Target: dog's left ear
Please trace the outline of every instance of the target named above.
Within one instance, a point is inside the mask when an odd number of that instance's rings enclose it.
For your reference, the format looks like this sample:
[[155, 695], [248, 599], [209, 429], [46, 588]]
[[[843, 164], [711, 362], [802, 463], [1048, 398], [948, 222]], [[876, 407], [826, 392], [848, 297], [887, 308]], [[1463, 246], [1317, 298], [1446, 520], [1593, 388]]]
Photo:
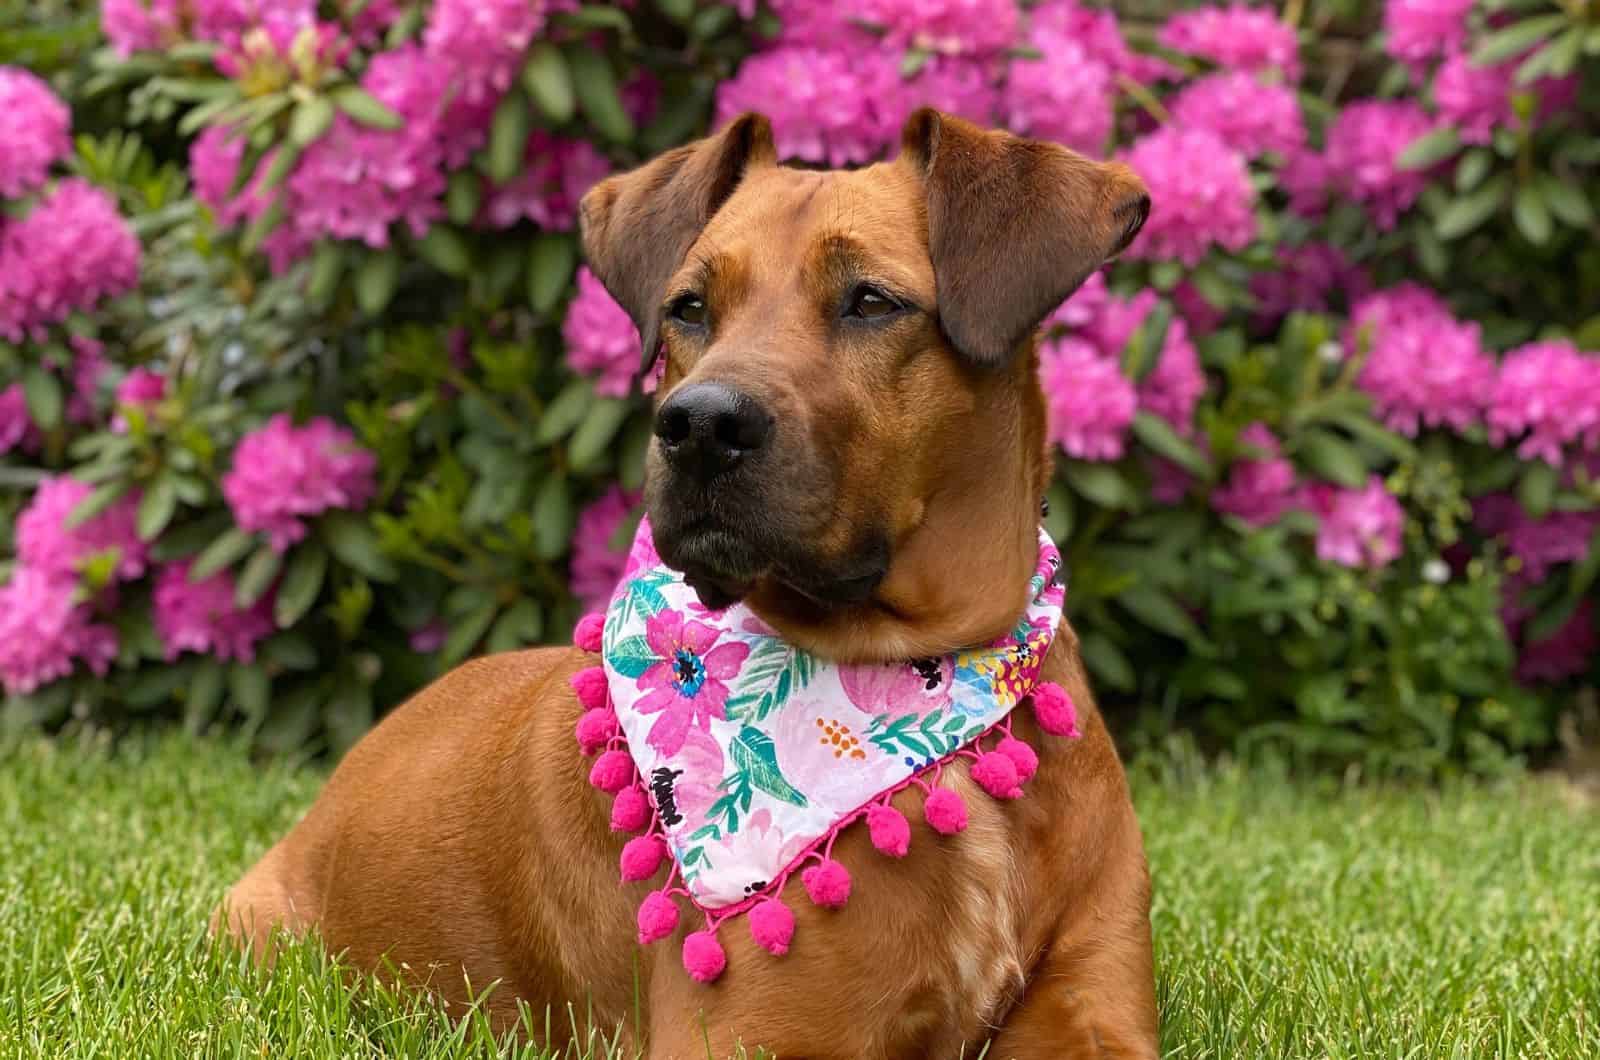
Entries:
[[930, 254], [935, 275], [939, 317], [946, 335], [957, 350], [977, 363], [994, 366], [1005, 362], [1047, 314], [1108, 259], [1129, 245], [1148, 217], [1150, 198], [1140, 178], [1125, 164], [1095, 162], [1056, 144], [1025, 139], [923, 108], [912, 115], [902, 133], [902, 159], [918, 173], [926, 188]]

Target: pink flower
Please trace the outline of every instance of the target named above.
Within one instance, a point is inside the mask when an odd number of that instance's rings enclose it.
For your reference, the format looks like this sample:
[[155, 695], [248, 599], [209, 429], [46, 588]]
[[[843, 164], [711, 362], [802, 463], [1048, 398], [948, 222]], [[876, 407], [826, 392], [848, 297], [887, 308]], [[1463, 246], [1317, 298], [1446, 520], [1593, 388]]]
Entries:
[[1279, 271], [1253, 273], [1250, 280], [1250, 291], [1256, 301], [1254, 317], [1259, 327], [1270, 327], [1291, 311], [1300, 310], [1320, 312], [1330, 308], [1333, 294], [1342, 291], [1347, 297], [1356, 298], [1366, 293], [1368, 280], [1360, 269], [1350, 264], [1340, 249], [1329, 243], [1307, 243], [1296, 246], [1279, 247], [1274, 257]]
[[117, 557], [112, 576], [117, 580], [129, 580], [143, 575], [148, 561], [148, 547], [139, 537], [136, 529], [138, 497], [135, 493], [125, 495], [100, 513], [71, 529], [65, 523], [72, 511], [94, 491], [90, 485], [61, 474], [42, 481], [28, 505], [19, 513], [16, 524], [17, 555], [23, 565], [51, 577], [74, 577], [91, 557], [110, 552]]
[[1223, 324], [1227, 316], [1226, 310], [1216, 306], [1193, 284], [1186, 280], [1181, 282], [1172, 290], [1170, 297], [1175, 308], [1180, 315], [1188, 331], [1200, 336], [1210, 334]]
[[1059, 329], [1075, 330], [1089, 326], [1099, 319], [1112, 297], [1107, 286], [1104, 271], [1096, 271], [1090, 275], [1086, 281], [1046, 318], [1041, 328], [1047, 336]]
[[136, 51], [159, 49], [179, 38], [182, 0], [102, 0], [100, 15], [101, 28], [119, 55], [125, 58]]
[[1053, 140], [1080, 151], [1099, 154], [1104, 148], [1112, 126], [1113, 110], [1112, 70], [1093, 59], [1079, 43], [1053, 28], [1036, 26], [1030, 36], [1030, 44], [1041, 53], [1039, 58], [1019, 57], [1012, 60], [1005, 92], [1005, 117], [1008, 127], [1021, 134]]
[[897, 52], [907, 48], [917, 48], [948, 55], [969, 53], [992, 54], [1013, 45], [1017, 35], [1018, 5], [1012, 0], [863, 0], [853, 6], [853, 15], [884, 30], [883, 45]]
[[711, 718], [724, 718], [729, 691], [725, 682], [736, 676], [750, 648], [742, 642], [717, 643], [722, 633], [713, 627], [687, 618], [680, 612], [665, 610], [647, 619], [645, 635], [649, 648], [658, 659], [636, 682], [644, 693], [634, 706], [640, 714], [659, 714], [646, 738], [647, 743], [669, 758], [680, 750], [691, 727], [709, 733]]
[[1364, 489], [1345, 489], [1319, 483], [1305, 490], [1309, 507], [1318, 520], [1315, 548], [1318, 558], [1350, 567], [1384, 567], [1400, 555], [1405, 513], [1395, 498], [1388, 493], [1379, 477], [1373, 474]]
[[1181, 465], [1164, 457], [1151, 455], [1146, 461], [1151, 480], [1150, 491], [1151, 497], [1159, 504], [1171, 506], [1181, 503], [1195, 484], [1195, 477]]
[[[147, 408], [163, 399], [166, 394], [166, 377], [159, 372], [140, 366], [131, 370], [117, 387], [115, 393], [115, 404], [120, 408]], [[119, 433], [127, 432], [127, 423], [120, 410], [113, 419], [112, 428]]]
[[434, 618], [411, 632], [407, 642], [412, 651], [421, 654], [428, 654], [440, 649], [448, 636], [448, 627], [442, 619]]
[[953, 678], [953, 664], [949, 655], [900, 664], [886, 665], [843, 665], [838, 671], [842, 686], [851, 704], [866, 718], [887, 715], [892, 718], [908, 713], [923, 714], [946, 705], [950, 699], [950, 684]]
[[1385, 50], [1391, 55], [1417, 69], [1428, 59], [1460, 50], [1466, 42], [1467, 18], [1475, 0], [1386, 0], [1384, 7]]
[[51, 166], [70, 152], [70, 111], [44, 81], [27, 70], [13, 67], [0, 67], [0, 198], [16, 198], [43, 184]]
[[40, 431], [33, 422], [27, 408], [25, 393], [20, 383], [14, 383], [0, 391], [0, 456], [14, 449], [32, 452], [37, 450], [42, 440]]
[[1211, 131], [1228, 146], [1250, 158], [1269, 152], [1275, 152], [1286, 157], [1304, 145], [1306, 135], [1297, 98], [1293, 90], [1283, 84], [1264, 81], [1254, 74], [1242, 70], [1212, 74], [1192, 82], [1181, 91], [1171, 104], [1172, 118], [1178, 125]]
[[1400, 169], [1397, 161], [1406, 148], [1434, 127], [1434, 122], [1417, 103], [1409, 101], [1372, 101], [1353, 103], [1343, 108], [1327, 132], [1325, 158], [1332, 187], [1366, 208], [1380, 229], [1393, 229], [1399, 214], [1414, 203], [1427, 181], [1428, 171]]
[[956, 56], [933, 56], [913, 78], [902, 80], [898, 112], [902, 123], [917, 107], [930, 106], [984, 125], [994, 124], [1000, 104], [995, 62]]
[[1557, 565], [1579, 561], [1587, 555], [1596, 529], [1600, 527], [1600, 512], [1553, 512], [1537, 519], [1529, 517], [1516, 499], [1507, 494], [1499, 493], [1476, 498], [1473, 503], [1473, 522], [1483, 534], [1503, 540], [1509, 553], [1522, 563], [1521, 576], [1532, 582], [1540, 581]]
[[1164, 126], [1140, 139], [1127, 154], [1127, 161], [1148, 185], [1153, 205], [1146, 225], [1127, 252], [1130, 257], [1177, 260], [1189, 266], [1197, 265], [1214, 245], [1234, 252], [1242, 249], [1256, 236], [1255, 193], [1244, 158], [1207, 130]]
[[239, 608], [235, 602], [235, 582], [225, 570], [197, 582], [189, 579], [190, 561], [185, 560], [163, 567], [157, 577], [152, 597], [154, 623], [169, 662], [184, 651], [213, 654], [220, 660], [236, 659], [246, 663], [253, 661], [257, 642], [271, 633], [274, 627], [270, 614], [271, 594], [266, 594], [249, 608]]
[[617, 547], [613, 540], [620, 526], [639, 503], [640, 494], [613, 484], [598, 498], [585, 507], [578, 517], [573, 537], [569, 567], [569, 589], [588, 612], [605, 609], [622, 576], [628, 551], [628, 541]]
[[1356, 383], [1373, 396], [1376, 414], [1392, 429], [1414, 437], [1422, 426], [1445, 426], [1463, 432], [1479, 421], [1492, 396], [1496, 373], [1494, 360], [1482, 349], [1479, 325], [1455, 321], [1435, 297], [1412, 284], [1375, 293], [1358, 303], [1352, 313], [1351, 329], [1361, 330], [1369, 349]]
[[1109, 10], [1086, 7], [1078, 0], [1045, 0], [1031, 9], [1029, 19], [1032, 27], [1053, 32], [1073, 41], [1083, 48], [1091, 59], [1116, 73], [1144, 85], [1178, 73], [1164, 60], [1136, 52], [1129, 48], [1120, 30], [1115, 12]]
[[403, 0], [338, 0], [339, 12], [347, 27], [352, 41], [364, 48], [375, 49], [382, 43], [383, 35], [405, 10]]
[[281, 552], [306, 535], [305, 519], [331, 509], [363, 509], [375, 490], [376, 460], [372, 453], [359, 447], [352, 433], [319, 416], [302, 427], [294, 427], [287, 414], [279, 413], [263, 427], [245, 436], [236, 449], [232, 469], [223, 477], [222, 492], [240, 528], [265, 532], [273, 549]]
[[1545, 640], [1526, 640], [1519, 651], [1516, 672], [1518, 679], [1524, 683], [1559, 682], [1586, 672], [1592, 665], [1600, 645], [1600, 638], [1596, 635], [1593, 602], [1585, 598], [1564, 625]]
[[1244, 459], [1233, 465], [1226, 482], [1211, 494], [1210, 504], [1217, 512], [1236, 517], [1251, 527], [1260, 528], [1274, 523], [1295, 504], [1297, 483], [1293, 464], [1282, 458], [1278, 440], [1264, 424], [1256, 421], [1241, 431], [1239, 440], [1262, 451], [1262, 456]]
[[1255, 72], [1275, 69], [1291, 81], [1299, 80], [1300, 68], [1295, 31], [1266, 8], [1250, 8], [1240, 2], [1226, 8], [1206, 7], [1184, 11], [1169, 18], [1156, 37], [1159, 44], [1180, 52], [1209, 60], [1222, 68]]
[[1069, 455], [1086, 460], [1114, 460], [1123, 456], [1128, 428], [1136, 412], [1138, 398], [1133, 384], [1123, 375], [1116, 360], [1105, 356], [1087, 342], [1073, 337], [1064, 337], [1044, 343], [1040, 350], [1040, 380], [1046, 398], [1049, 440], [1060, 445]]
[[512, 181], [489, 190], [482, 212], [484, 220], [493, 227], [506, 229], [525, 217], [546, 230], [565, 231], [574, 226], [579, 199], [592, 185], [610, 173], [610, 162], [587, 141], [558, 138], [536, 129], [530, 136], [524, 151], [524, 164]]
[[47, 328], [76, 311], [91, 309], [103, 299], [124, 293], [137, 283], [140, 258], [140, 244], [105, 192], [79, 177], [64, 180], [24, 218], [0, 225], [0, 336], [17, 343], [28, 337], [42, 339]]
[[1510, 351], [1503, 359], [1493, 389], [1487, 416], [1491, 441], [1500, 446], [1522, 435], [1517, 451], [1524, 459], [1541, 458], [1558, 467], [1563, 461], [1566, 447], [1581, 444], [1591, 450], [1600, 445], [1600, 357], [1582, 353], [1567, 342], [1534, 342]]
[[717, 91], [717, 120], [719, 125], [746, 111], [760, 111], [771, 119], [778, 153], [783, 158], [840, 166], [870, 161], [882, 155], [898, 138], [904, 94], [895, 58], [886, 50], [874, 44], [850, 51], [784, 45], [743, 61], [734, 77], [721, 83]]
[[[1188, 336], [1187, 327], [1183, 319], [1173, 318], [1169, 324], [1156, 363], [1138, 387], [1139, 406], [1165, 419], [1182, 434], [1191, 430], [1193, 411], [1207, 384], [1195, 348]], [[1120, 364], [1123, 352], [1158, 300], [1158, 294], [1147, 288], [1131, 299], [1108, 297], [1095, 318], [1085, 326], [1082, 335], [1094, 342], [1103, 356], [1115, 364]]]
[[1325, 156], [1308, 148], [1301, 148], [1289, 153], [1278, 173], [1278, 183], [1288, 197], [1290, 210], [1301, 217], [1320, 218], [1326, 211], [1331, 190], [1332, 174]]
[[601, 395], [619, 397], [628, 393], [639, 370], [642, 340], [630, 317], [612, 298], [588, 267], [584, 266], [578, 272], [576, 293], [569, 306], [562, 328], [568, 366], [577, 374], [596, 377], [595, 390]]
[[509, 88], [527, 48], [544, 25], [548, 11], [573, 5], [549, 3], [545, 0], [438, 0], [430, 11], [423, 39], [427, 52], [446, 64], [462, 97], [467, 103], [494, 102]]
[[1510, 124], [1514, 116], [1511, 100], [1514, 63], [1483, 67], [1475, 65], [1465, 54], [1453, 53], [1441, 64], [1433, 83], [1434, 101], [1441, 117], [1457, 129], [1461, 139], [1466, 143], [1489, 144], [1494, 129]]
[[117, 635], [113, 627], [95, 623], [89, 605], [76, 603], [76, 581], [70, 576], [50, 573], [24, 564], [16, 568], [9, 583], [0, 588], [0, 685], [11, 695], [25, 695], [70, 674], [76, 662], [82, 662], [97, 674], [104, 675], [117, 653]]

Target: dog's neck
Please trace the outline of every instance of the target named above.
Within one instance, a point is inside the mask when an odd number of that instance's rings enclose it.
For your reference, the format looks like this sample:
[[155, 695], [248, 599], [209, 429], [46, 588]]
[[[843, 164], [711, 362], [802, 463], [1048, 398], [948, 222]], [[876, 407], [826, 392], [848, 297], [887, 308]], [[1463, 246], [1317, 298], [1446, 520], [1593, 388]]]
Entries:
[[[1009, 631], [1026, 605], [1025, 586], [1036, 562], [1040, 498], [1051, 473], [1045, 440], [1045, 408], [1037, 380], [1036, 350], [1032, 344], [1009, 367], [980, 381], [971, 422], [940, 432], [949, 442], [935, 454], [896, 534], [889, 573], [873, 598], [864, 604], [825, 610], [803, 595], [770, 579], [757, 584], [746, 601], [755, 613], [796, 646], [838, 662], [882, 662], [938, 655], [987, 643]], [[1011, 408], [1005, 416], [994, 416], [996, 406]]]

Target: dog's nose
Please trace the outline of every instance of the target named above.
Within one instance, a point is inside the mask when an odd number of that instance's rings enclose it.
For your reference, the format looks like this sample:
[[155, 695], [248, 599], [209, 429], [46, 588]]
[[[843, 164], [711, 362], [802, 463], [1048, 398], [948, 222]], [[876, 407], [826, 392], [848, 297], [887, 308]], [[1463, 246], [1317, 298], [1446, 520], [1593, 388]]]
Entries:
[[674, 467], [707, 480], [731, 468], [767, 443], [772, 431], [772, 418], [762, 406], [747, 394], [720, 383], [704, 382], [681, 387], [668, 397], [658, 409], [654, 429], [665, 456]]

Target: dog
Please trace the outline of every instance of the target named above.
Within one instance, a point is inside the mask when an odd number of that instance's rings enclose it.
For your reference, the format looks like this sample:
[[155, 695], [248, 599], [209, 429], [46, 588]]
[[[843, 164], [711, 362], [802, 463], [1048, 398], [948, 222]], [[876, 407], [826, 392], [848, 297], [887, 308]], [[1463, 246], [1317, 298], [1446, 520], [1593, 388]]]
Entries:
[[[1140, 231], [1150, 199], [1131, 169], [922, 109], [908, 119], [895, 160], [845, 172], [779, 165], [769, 122], [755, 114], [597, 185], [581, 201], [582, 237], [590, 266], [638, 325], [647, 361], [665, 357], [644, 497], [659, 553], [713, 609], [741, 600], [788, 641], [832, 661], [906, 661], [991, 641], [1016, 622], [1036, 559], [1040, 501], [1052, 471], [1034, 337], [1042, 318]], [[305, 817], [230, 890], [213, 923], [270, 961], [275, 931], [315, 932], [354, 966], [422, 985], [455, 1008], [494, 983], [485, 1005], [500, 1027], [515, 1024], [519, 999], [538, 1013], [572, 1004], [649, 1060], [731, 1055], [738, 1046], [812, 1060], [976, 1056], [996, 1058], [1155, 1057], [1157, 1040], [1147, 866], [1123, 768], [1091, 695], [1075, 637], [1064, 621], [1042, 667], [1077, 703], [1081, 739], [1049, 740], [1019, 711], [1016, 730], [1040, 750], [1026, 799], [985, 800], [962, 765], [946, 770], [943, 783], [966, 795], [972, 821], [961, 836], [937, 836], [920, 821], [920, 791], [895, 794], [916, 835], [904, 859], [879, 857], [859, 826], [844, 829], [832, 854], [858, 881], [849, 906], [830, 911], [787, 897], [803, 941], [781, 959], [759, 952], [746, 933], [726, 930], [727, 973], [709, 987], [689, 980], [670, 945], [637, 946], [634, 912], [649, 885], [617, 885], [618, 838], [571, 737], [582, 710], [568, 681], [587, 659], [574, 648], [542, 648], [480, 657], [441, 677], [383, 720], [346, 755]]]

